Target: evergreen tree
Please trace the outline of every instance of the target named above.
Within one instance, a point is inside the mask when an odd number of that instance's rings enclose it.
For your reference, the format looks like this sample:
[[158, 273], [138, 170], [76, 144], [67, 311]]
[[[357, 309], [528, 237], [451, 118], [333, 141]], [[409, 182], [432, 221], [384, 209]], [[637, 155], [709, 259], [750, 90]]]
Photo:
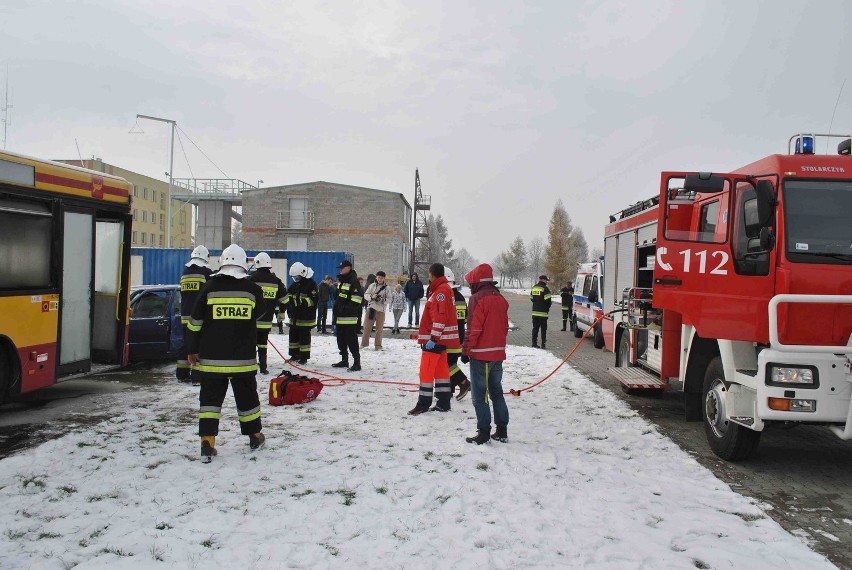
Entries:
[[437, 262], [447, 266], [452, 266], [455, 255], [452, 245], [452, 241], [449, 237], [448, 229], [441, 215], [435, 216], [431, 214], [427, 220], [429, 235], [429, 255], [428, 259], [433, 263]]
[[572, 240], [573, 229], [567, 212], [561, 200], [558, 200], [553, 211], [548, 230], [548, 241], [545, 256], [545, 269], [555, 284], [565, 284], [576, 275], [576, 256], [572, 254], [573, 245]]

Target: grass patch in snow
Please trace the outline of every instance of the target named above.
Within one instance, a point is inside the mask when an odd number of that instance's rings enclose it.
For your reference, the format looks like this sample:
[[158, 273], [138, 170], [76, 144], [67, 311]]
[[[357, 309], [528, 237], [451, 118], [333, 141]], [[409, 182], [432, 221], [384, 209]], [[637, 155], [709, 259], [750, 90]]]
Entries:
[[168, 530], [173, 528], [171, 525], [165, 522], [158, 522], [154, 527], [158, 530]]
[[346, 488], [340, 488], [333, 491], [327, 491], [324, 493], [325, 495], [338, 494], [343, 497], [343, 505], [348, 506], [352, 505], [356, 496], [356, 491]]
[[151, 545], [150, 552], [152, 557], [155, 561], [162, 562], [164, 561], [163, 550], [155, 545]]
[[11, 529], [7, 529], [5, 533], [6, 537], [11, 540], [17, 540], [22, 538], [27, 535], [27, 531], [22, 530], [14, 531]]
[[327, 543], [320, 543], [320, 547], [321, 546], [327, 549], [331, 555], [335, 557], [339, 555], [339, 549], [338, 549], [331, 545]]
[[112, 492], [100, 495], [93, 495], [87, 498], [87, 501], [91, 503], [93, 502], [97, 502], [101, 501], [105, 499], [115, 499], [119, 497], [118, 491], [112, 491]]
[[216, 543], [214, 534], [209, 537], [200, 543], [202, 544], [201, 545], [207, 548], [211, 548], [215, 547]]
[[22, 476], [18, 476], [24, 489], [44, 489], [46, 486], [45, 480], [46, 476], [36, 475]]
[[307, 489], [307, 490], [300, 492], [296, 492], [290, 495], [294, 498], [301, 498], [312, 494], [315, 492], [311, 489]]
[[375, 490], [378, 494], [382, 494], [382, 495], [386, 494], [388, 490], [387, 487], [383, 486], [379, 487], [378, 486]]
[[489, 468], [488, 464], [483, 462], [479, 463], [478, 463], [476, 467], [477, 469], [483, 471], [487, 471]]
[[37, 538], [40, 540], [40, 539], [53, 538], [58, 538], [62, 536], [62, 535], [58, 533], [42, 532], [38, 534]]
[[104, 548], [99, 552], [106, 554], [113, 554], [120, 557], [130, 557], [134, 556], [134, 553], [127, 551], [121, 550], [123, 549], [108, 546]]

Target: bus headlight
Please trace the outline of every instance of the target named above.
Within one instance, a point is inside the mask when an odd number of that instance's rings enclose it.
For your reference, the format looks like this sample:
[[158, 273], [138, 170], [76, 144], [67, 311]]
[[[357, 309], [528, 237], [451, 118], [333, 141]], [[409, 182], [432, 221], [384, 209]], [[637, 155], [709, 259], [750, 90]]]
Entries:
[[768, 384], [785, 386], [792, 385], [806, 385], [815, 386], [817, 374], [815, 368], [807, 367], [775, 366], [771, 366], [767, 380]]

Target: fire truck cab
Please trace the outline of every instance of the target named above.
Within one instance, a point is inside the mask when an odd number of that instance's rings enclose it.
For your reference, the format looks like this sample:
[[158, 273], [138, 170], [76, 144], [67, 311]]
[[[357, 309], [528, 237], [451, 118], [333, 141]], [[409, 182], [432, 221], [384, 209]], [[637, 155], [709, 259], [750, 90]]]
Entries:
[[726, 460], [746, 459], [756, 449], [762, 430], [773, 425], [804, 423], [828, 425], [841, 439], [852, 439], [852, 165], [849, 134], [843, 136], [836, 155], [814, 155], [816, 138], [837, 135], [796, 135], [789, 140], [787, 155], [772, 155], [731, 173], [662, 172], [659, 194], [611, 216], [605, 232], [605, 284], [602, 301], [607, 318], [601, 323], [606, 346], [615, 353], [615, 366], [609, 370], [629, 392], [661, 391], [676, 383], [684, 390], [686, 420], [703, 422], [711, 450]]

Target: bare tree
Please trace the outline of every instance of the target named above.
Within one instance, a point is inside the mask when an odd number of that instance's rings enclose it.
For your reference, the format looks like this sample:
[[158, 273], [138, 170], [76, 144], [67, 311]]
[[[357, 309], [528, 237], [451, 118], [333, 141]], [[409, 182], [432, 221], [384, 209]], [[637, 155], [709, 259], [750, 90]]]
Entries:
[[545, 249], [543, 240], [539, 237], [536, 237], [531, 240], [527, 246], [528, 264], [528, 272], [532, 284], [536, 283], [539, 275], [541, 275], [544, 270], [544, 259]]
[[480, 263], [464, 248], [460, 248], [456, 253], [456, 256], [451, 266], [455, 273], [457, 282], [461, 282], [466, 274]]
[[502, 260], [503, 273], [508, 280], [510, 288], [513, 284], [517, 283], [519, 287], [523, 287], [522, 278], [528, 264], [528, 255], [522, 238], [519, 236], [515, 238], [507, 251], [501, 254]]
[[593, 248], [589, 254], [589, 261], [598, 261], [602, 257], [604, 257], [604, 250], [600, 247], [597, 246]]

